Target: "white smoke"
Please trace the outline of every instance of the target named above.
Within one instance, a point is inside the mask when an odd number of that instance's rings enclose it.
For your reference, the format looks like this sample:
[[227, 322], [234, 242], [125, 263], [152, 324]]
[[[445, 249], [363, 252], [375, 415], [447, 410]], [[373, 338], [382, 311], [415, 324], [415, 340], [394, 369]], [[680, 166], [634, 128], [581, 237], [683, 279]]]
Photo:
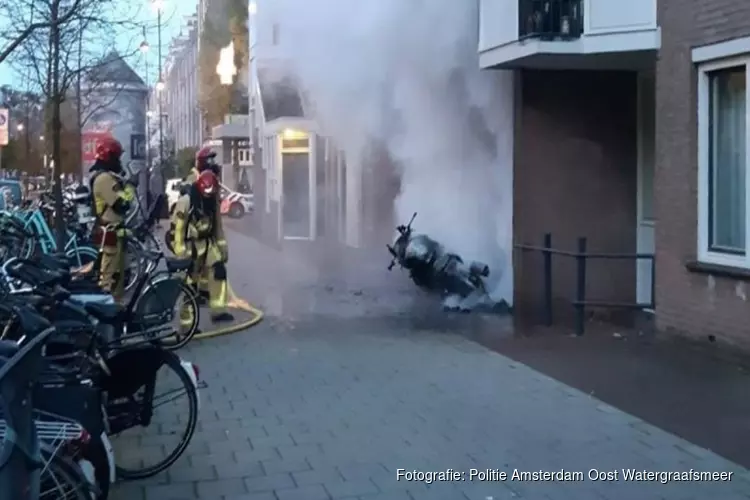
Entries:
[[316, 119], [346, 153], [350, 166], [360, 163], [359, 159], [373, 138], [383, 141], [402, 170], [402, 192], [395, 204], [399, 222], [405, 223], [415, 211], [419, 214], [415, 222], [416, 231], [428, 233], [467, 259], [481, 260], [490, 265], [494, 277], [492, 298], [512, 303], [512, 127], [512, 75], [497, 71], [480, 71], [478, 63], [478, 17], [476, 0], [377, 0], [361, 2], [342, 0], [261, 0], [257, 10], [270, 9], [282, 30], [278, 41], [315, 107]]

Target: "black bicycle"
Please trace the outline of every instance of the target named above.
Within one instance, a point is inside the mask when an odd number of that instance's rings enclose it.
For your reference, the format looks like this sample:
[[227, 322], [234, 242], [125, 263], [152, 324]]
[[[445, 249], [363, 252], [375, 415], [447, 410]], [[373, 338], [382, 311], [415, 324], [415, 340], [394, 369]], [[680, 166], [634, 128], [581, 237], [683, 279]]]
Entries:
[[45, 344], [56, 331], [45, 319], [30, 308], [17, 306], [13, 308], [16, 317], [24, 330], [30, 333], [18, 341], [0, 341], [0, 397], [3, 418], [0, 422], [0, 435], [3, 447], [0, 453], [0, 498], [19, 500], [56, 499], [89, 499], [97, 493], [95, 486], [87, 477], [76, 459], [80, 450], [76, 443], [84, 441], [86, 436], [77, 422], [52, 414], [44, 414], [40, 417], [34, 409], [34, 386], [44, 364], [43, 352]]

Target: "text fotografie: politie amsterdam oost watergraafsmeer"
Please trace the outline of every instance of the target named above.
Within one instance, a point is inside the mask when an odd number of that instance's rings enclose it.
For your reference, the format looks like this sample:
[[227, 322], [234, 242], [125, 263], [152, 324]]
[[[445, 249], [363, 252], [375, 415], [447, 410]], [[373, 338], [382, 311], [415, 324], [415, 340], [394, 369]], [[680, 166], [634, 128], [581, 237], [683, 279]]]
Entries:
[[700, 471], [692, 469], [684, 471], [652, 471], [636, 469], [627, 469], [601, 470], [593, 468], [586, 471], [573, 471], [561, 469], [554, 471], [539, 470], [535, 471], [494, 469], [471, 469], [464, 471], [453, 469], [448, 469], [437, 471], [425, 471], [402, 469], [397, 469], [396, 477], [397, 481], [412, 481], [430, 484], [435, 482], [488, 481], [572, 482], [583, 481], [613, 481], [654, 482], [665, 484], [673, 482], [698, 481], [702, 482], [719, 481], [731, 481], [735, 473], [726, 471]]

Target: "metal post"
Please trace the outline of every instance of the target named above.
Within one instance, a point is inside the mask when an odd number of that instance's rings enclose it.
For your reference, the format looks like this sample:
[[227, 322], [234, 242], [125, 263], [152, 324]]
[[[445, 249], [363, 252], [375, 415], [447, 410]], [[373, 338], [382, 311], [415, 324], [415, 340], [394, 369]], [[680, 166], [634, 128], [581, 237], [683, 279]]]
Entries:
[[82, 47], [83, 25], [83, 17], [79, 21], [78, 52], [78, 56], [77, 60], [78, 64], [78, 70], [76, 80], [77, 124], [78, 148], [79, 168], [81, 168], [81, 174], [83, 178], [83, 174], [82, 133], [83, 122], [82, 99], [82, 89], [81, 85], [82, 73]]
[[163, 95], [165, 82], [163, 81], [162, 66], [162, 50], [161, 27], [161, 7], [157, 11], [157, 39], [158, 75], [158, 81], [162, 83], [162, 86], [157, 95], [158, 99], [158, 111], [159, 117], [158, 121], [159, 133], [159, 153], [161, 190], [163, 191], [164, 187], [163, 171], [164, 163], [164, 152], [163, 129]]
[[[151, 169], [150, 146], [150, 119], [149, 115], [150, 109], [150, 88], [148, 84], [149, 80], [148, 65], [148, 51], [144, 52], [144, 64], [145, 78], [147, 89], [145, 108], [145, 138], [146, 144], [145, 159], [146, 173], [145, 177], [146, 191], [146, 207], [150, 210], [152, 201], [151, 188]], [[146, 26], [144, 25], [142, 29], [143, 33], [143, 43], [146, 43]]]
[[31, 145], [29, 128], [30, 122], [29, 116], [30, 112], [29, 106], [27, 104], [26, 115], [24, 120], [25, 134], [25, 158], [26, 168], [28, 168], [30, 164]]
[[655, 276], [655, 272], [656, 268], [655, 263], [655, 254], [651, 259], [651, 293], [650, 308], [655, 310], [656, 297], [655, 296], [655, 282], [656, 284]]
[[544, 309], [543, 313], [545, 326], [552, 326], [553, 321], [552, 300], [552, 255], [551, 251], [552, 245], [552, 237], [551, 233], [545, 233], [543, 245], [544, 249], [543, 254], [543, 277]]
[[579, 336], [583, 335], [585, 326], [585, 307], [584, 303], [586, 299], [586, 267], [587, 259], [586, 255], [587, 249], [587, 240], [584, 236], [578, 239], [578, 245], [576, 259], [576, 268], [577, 272], [576, 291], [575, 314], [575, 334]]
[[66, 231], [65, 221], [63, 215], [62, 183], [61, 176], [62, 171], [61, 130], [62, 129], [60, 104], [62, 99], [60, 81], [60, 37], [58, 17], [60, 4], [60, 0], [53, 0], [51, 8], [51, 43], [53, 59], [52, 76], [52, 132], [52, 151], [54, 164], [53, 193], [55, 204], [55, 220], [57, 251], [63, 251], [64, 247]]

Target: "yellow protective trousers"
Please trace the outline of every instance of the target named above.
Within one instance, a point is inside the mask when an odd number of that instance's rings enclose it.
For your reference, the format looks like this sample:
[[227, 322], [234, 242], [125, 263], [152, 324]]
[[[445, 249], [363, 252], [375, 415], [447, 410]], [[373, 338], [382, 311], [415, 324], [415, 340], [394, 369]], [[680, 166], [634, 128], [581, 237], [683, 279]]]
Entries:
[[[205, 283], [209, 297], [209, 308], [212, 316], [226, 312], [228, 305], [228, 287], [224, 254], [216, 242], [207, 239], [187, 241], [188, 255], [192, 254], [193, 259], [193, 267], [186, 279], [188, 285], [198, 293], [201, 287], [201, 283]], [[187, 326], [193, 323], [192, 310], [188, 307], [182, 307], [180, 316], [182, 325]]]
[[122, 302], [124, 297], [125, 287], [126, 258], [125, 249], [125, 229], [121, 228], [117, 228], [106, 227], [100, 229], [102, 233], [100, 241], [101, 241], [99, 252], [100, 262], [99, 285], [103, 290], [111, 294], [116, 302]]

